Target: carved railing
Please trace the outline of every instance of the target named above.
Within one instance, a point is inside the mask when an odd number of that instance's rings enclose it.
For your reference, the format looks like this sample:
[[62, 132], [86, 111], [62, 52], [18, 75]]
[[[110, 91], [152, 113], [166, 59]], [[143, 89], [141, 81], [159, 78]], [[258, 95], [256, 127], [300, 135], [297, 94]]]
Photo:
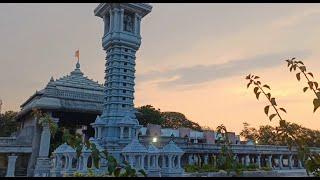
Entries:
[[11, 145], [15, 144], [16, 140], [16, 137], [0, 137], [0, 145]]

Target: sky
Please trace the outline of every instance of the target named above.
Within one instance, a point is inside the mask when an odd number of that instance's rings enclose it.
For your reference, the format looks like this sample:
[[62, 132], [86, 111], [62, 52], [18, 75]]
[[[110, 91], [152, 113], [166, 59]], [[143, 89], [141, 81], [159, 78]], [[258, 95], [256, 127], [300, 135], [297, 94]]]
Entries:
[[[294, 73], [290, 73], [284, 60], [293, 57], [304, 61], [308, 71], [314, 72], [315, 80], [320, 80], [320, 4], [205, 4], [181, 4], [150, 3], [153, 7], [152, 12], [143, 18], [141, 28], [142, 43], [137, 55], [135, 105], [140, 106], [150, 104], [162, 111], [176, 111], [185, 114], [187, 118], [204, 126], [215, 128], [222, 123], [231, 131], [238, 133], [243, 129], [243, 121], [255, 127], [262, 125], [278, 125], [276, 118], [271, 123], [263, 110], [267, 103], [266, 98], [256, 99], [252, 89], [247, 89], [245, 76], [250, 73], [260, 76], [262, 82], [271, 86], [271, 94], [276, 97], [278, 104], [289, 112], [283, 116], [287, 120], [314, 129], [320, 129], [320, 110], [314, 114], [312, 101], [315, 96], [310, 92], [303, 93], [302, 89], [306, 86], [306, 81], [298, 82]], [[52, 76], [56, 79], [70, 73], [75, 67], [76, 60], [73, 53], [79, 48], [80, 56], [81, 70], [90, 78], [103, 83], [105, 54], [101, 45], [103, 29], [103, 20], [95, 16], [93, 11], [97, 4], [0, 4], [0, 97], [3, 102], [2, 111], [11, 110], [18, 111], [22, 103], [37, 90], [43, 89]]]

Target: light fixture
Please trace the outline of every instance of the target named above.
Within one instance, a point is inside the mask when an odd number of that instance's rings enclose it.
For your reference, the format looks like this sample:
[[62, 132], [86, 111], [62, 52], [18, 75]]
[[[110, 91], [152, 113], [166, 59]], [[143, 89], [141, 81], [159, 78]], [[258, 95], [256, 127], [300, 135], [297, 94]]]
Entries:
[[157, 138], [155, 137], [153, 137], [152, 141], [153, 143], [157, 142]]

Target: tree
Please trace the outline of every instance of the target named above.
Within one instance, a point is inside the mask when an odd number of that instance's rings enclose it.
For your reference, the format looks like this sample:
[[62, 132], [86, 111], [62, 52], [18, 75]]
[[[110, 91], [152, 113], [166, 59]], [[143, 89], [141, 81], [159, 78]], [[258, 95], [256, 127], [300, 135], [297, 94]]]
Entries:
[[6, 111], [4, 114], [0, 114], [0, 137], [7, 137], [12, 135], [12, 134], [18, 130], [18, 124], [15, 119], [14, 119], [17, 114], [17, 112], [11, 111]]
[[177, 112], [162, 112], [161, 115], [164, 119], [164, 123], [163, 123], [162, 127], [167, 128], [174, 128], [176, 129], [181, 127], [193, 129], [193, 130], [202, 131], [202, 130], [201, 126], [197, 123], [191, 121], [186, 118], [184, 114]]
[[162, 124], [164, 120], [162, 116], [161, 115], [160, 109], [156, 109], [151, 105], [147, 105], [139, 107], [137, 109], [138, 112], [137, 115], [136, 115], [140, 125], [146, 126], [148, 124], [156, 124], [160, 125]]

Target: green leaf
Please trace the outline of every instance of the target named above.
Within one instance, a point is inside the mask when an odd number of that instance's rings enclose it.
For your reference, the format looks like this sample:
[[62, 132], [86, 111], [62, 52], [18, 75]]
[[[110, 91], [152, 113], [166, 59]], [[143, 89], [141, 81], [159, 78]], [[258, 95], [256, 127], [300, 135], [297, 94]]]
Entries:
[[306, 70], [306, 67], [304, 66], [300, 66], [299, 69], [303, 72], [307, 71]]
[[267, 116], [269, 111], [270, 105], [266, 106], [265, 105], [264, 111]]
[[319, 108], [320, 104], [320, 99], [314, 99], [313, 102], [314, 108], [314, 112]]
[[121, 171], [121, 167], [116, 167], [114, 171], [114, 175], [115, 177], [119, 177]]
[[308, 73], [306, 74], [308, 74], [313, 78], [314, 78], [313, 74], [310, 72]]
[[303, 92], [306, 92], [309, 87], [304, 87], [303, 90]]
[[269, 86], [265, 84], [264, 86], [263, 84], [263, 87], [268, 88], [270, 90], [271, 90], [270, 86]]
[[297, 73], [296, 76], [297, 80], [300, 81], [300, 73]]
[[270, 121], [278, 114], [273, 114], [269, 116]]
[[248, 87], [252, 84], [251, 83], [250, 81], [247, 85], [247, 88], [250, 88]]
[[315, 84], [315, 89], [318, 89], [318, 83], [317, 82], [313, 82], [314, 86]]
[[311, 90], [312, 88], [313, 90], [313, 82], [311, 81], [309, 81], [308, 84]]
[[267, 93], [267, 96], [270, 101], [271, 95], [270, 93], [269, 93]]
[[271, 100], [270, 100], [272, 105], [276, 106], [277, 105], [275, 99], [276, 98], [271, 98]]
[[256, 98], [259, 99], [259, 96], [261, 92], [257, 92], [256, 94]]
[[287, 113], [285, 109], [283, 108], [278, 108], [281, 110], [286, 113]]

